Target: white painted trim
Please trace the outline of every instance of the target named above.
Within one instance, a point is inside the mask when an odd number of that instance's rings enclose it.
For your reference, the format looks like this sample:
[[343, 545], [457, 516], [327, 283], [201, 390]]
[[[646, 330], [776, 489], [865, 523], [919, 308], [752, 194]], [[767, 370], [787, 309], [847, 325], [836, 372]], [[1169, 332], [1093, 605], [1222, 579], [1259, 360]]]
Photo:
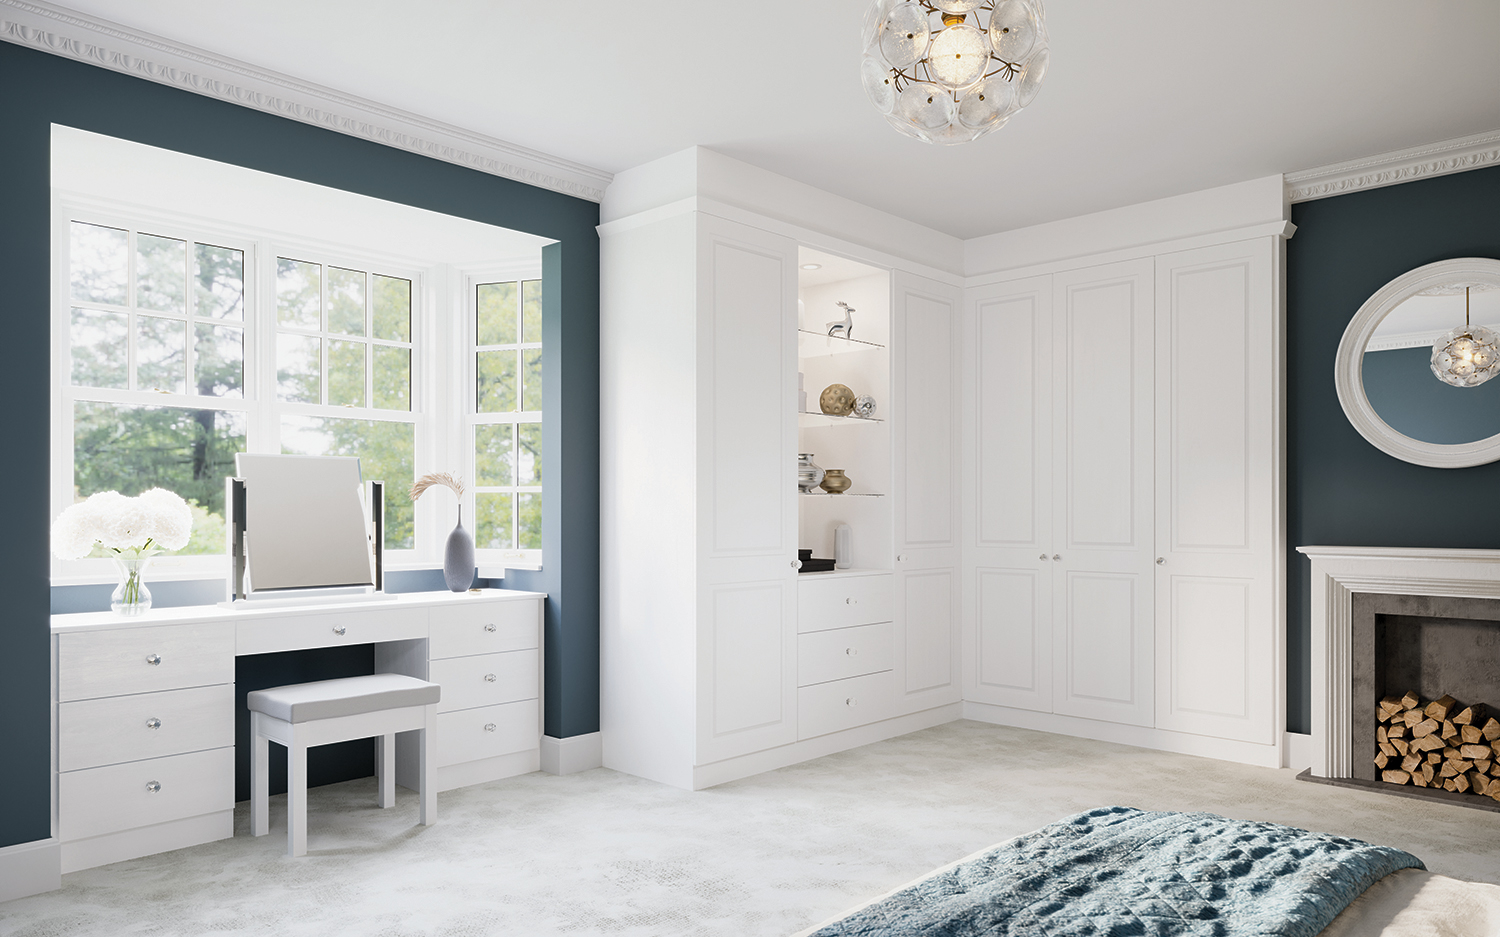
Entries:
[[1318, 546], [1302, 546], [1295, 549], [1311, 559], [1311, 645], [1312, 773], [1320, 777], [1350, 778], [1353, 764], [1351, 729], [1352, 659], [1352, 598], [1354, 593], [1457, 597], [1500, 598], [1500, 550]]
[[224, 810], [199, 816], [171, 821], [63, 843], [61, 849], [61, 869], [67, 873], [233, 837], [233, 810]]
[[607, 172], [307, 82], [37, 0], [0, 0], [0, 39], [39, 50], [455, 164], [595, 202], [601, 201], [612, 176]]
[[0, 848], [0, 903], [58, 889], [61, 885], [61, 845], [56, 837]]
[[1338, 399], [1350, 423], [1372, 445], [1389, 455], [1410, 463], [1435, 468], [1464, 468], [1500, 460], [1500, 434], [1476, 441], [1457, 444], [1440, 444], [1414, 439], [1389, 426], [1369, 402], [1362, 380], [1362, 366], [1365, 352], [1376, 329], [1387, 314], [1407, 299], [1431, 288], [1455, 283], [1485, 283], [1500, 287], [1500, 260], [1485, 258], [1460, 258], [1428, 264], [1411, 270], [1388, 282], [1364, 302], [1346, 327], [1336, 353], [1334, 378]]
[[598, 732], [558, 739], [544, 734], [541, 739], [541, 770], [552, 775], [570, 775], [603, 766], [602, 734]]
[[1380, 337], [1371, 337], [1365, 348], [1365, 352], [1406, 349], [1416, 347], [1430, 347], [1440, 338], [1448, 333], [1449, 329], [1441, 329], [1416, 332], [1396, 333]]
[[891, 738], [954, 721], [962, 717], [961, 704], [955, 702], [923, 711], [873, 723], [709, 764], [696, 766], [693, 770], [693, 790], [699, 790]]
[[1147, 727], [1105, 722], [1063, 715], [1017, 709], [973, 701], [964, 701], [962, 717], [978, 721], [1183, 754], [1272, 768], [1281, 768], [1283, 758], [1281, 734], [1278, 730], [1275, 743], [1268, 745], [1221, 739]]
[[1493, 131], [1291, 173], [1285, 176], [1288, 197], [1291, 202], [1301, 202], [1475, 169], [1500, 163], [1500, 131]]
[[1298, 771], [1308, 768], [1313, 764], [1313, 737], [1308, 734], [1287, 731], [1284, 735], [1283, 767]]

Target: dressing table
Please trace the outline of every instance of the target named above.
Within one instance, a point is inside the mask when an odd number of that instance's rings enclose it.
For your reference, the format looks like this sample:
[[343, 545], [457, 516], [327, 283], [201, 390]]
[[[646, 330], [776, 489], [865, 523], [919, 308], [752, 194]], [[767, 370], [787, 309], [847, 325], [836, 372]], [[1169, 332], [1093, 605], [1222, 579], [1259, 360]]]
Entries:
[[[107, 612], [52, 615], [54, 828], [61, 843], [63, 873], [230, 837], [233, 833], [234, 783], [234, 685], [236, 656], [371, 643], [377, 672], [402, 673], [443, 685], [438, 717], [438, 791], [442, 791], [534, 771], [540, 768], [543, 593], [502, 590], [414, 593], [302, 605], [203, 606], [152, 610], [130, 618]], [[409, 788], [417, 787], [414, 739], [397, 738], [397, 782]]]

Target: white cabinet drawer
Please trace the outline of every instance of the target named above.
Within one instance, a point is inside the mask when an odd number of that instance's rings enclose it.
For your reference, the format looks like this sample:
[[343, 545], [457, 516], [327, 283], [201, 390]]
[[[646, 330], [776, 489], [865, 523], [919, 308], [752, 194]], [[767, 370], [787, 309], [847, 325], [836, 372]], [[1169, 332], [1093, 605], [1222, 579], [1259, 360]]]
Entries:
[[540, 730], [538, 700], [531, 699], [522, 701], [440, 714], [438, 718], [437, 762], [440, 767], [533, 749], [540, 744]]
[[62, 703], [58, 708], [58, 748], [59, 770], [63, 772], [234, 745], [234, 685], [222, 685]]
[[66, 633], [58, 635], [58, 699], [64, 701], [104, 697], [234, 682], [234, 630], [229, 624], [194, 624]]
[[877, 624], [800, 634], [798, 638], [798, 686], [804, 686], [892, 669], [894, 625], [889, 621]]
[[431, 608], [429, 658], [436, 659], [537, 648], [540, 640], [540, 600], [513, 600], [478, 604], [437, 607]]
[[798, 693], [798, 739], [805, 739], [881, 720], [890, 716], [894, 709], [895, 680], [893, 670], [799, 688]]
[[334, 646], [355, 645], [428, 637], [428, 608], [393, 607], [389, 608], [366, 608], [344, 611], [325, 611], [240, 622], [237, 626], [237, 654], [245, 655]]
[[62, 840], [71, 841], [234, 808], [234, 748], [220, 749], [63, 773], [59, 775], [59, 835]]
[[891, 608], [891, 574], [839, 578], [798, 580], [798, 631], [804, 633], [893, 620]]
[[435, 660], [429, 663], [429, 680], [441, 685], [442, 691], [438, 709], [439, 713], [539, 697], [539, 659], [537, 650], [523, 650], [504, 653]]

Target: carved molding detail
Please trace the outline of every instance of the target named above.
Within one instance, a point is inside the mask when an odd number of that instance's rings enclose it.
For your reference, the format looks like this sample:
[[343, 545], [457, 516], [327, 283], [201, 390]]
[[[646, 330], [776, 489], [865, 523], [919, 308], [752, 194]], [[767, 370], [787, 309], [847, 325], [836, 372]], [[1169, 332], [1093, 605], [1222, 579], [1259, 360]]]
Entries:
[[1288, 174], [1285, 178], [1290, 202], [1300, 202], [1500, 164], [1500, 130], [1412, 148], [1381, 155]]
[[0, 0], [0, 40], [25, 46], [444, 161], [592, 201], [599, 202], [612, 176], [606, 172], [322, 87], [45, 4], [23, 0]]

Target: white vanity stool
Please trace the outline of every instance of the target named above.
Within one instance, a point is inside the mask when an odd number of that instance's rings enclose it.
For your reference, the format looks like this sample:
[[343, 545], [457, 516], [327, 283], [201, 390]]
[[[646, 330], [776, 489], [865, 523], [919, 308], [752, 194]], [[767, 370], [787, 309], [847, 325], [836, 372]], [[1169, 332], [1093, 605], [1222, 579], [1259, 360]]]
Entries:
[[252, 780], [251, 819], [253, 836], [262, 836], [268, 832], [268, 768], [270, 740], [283, 745], [288, 751], [288, 856], [306, 855], [306, 781], [307, 749], [314, 746], [369, 737], [376, 738], [379, 800], [382, 809], [395, 805], [395, 733], [420, 731], [419, 760], [420, 818], [424, 826], [436, 822], [436, 715], [441, 686], [401, 674], [384, 673], [277, 687], [248, 693], [247, 704], [252, 713]]

